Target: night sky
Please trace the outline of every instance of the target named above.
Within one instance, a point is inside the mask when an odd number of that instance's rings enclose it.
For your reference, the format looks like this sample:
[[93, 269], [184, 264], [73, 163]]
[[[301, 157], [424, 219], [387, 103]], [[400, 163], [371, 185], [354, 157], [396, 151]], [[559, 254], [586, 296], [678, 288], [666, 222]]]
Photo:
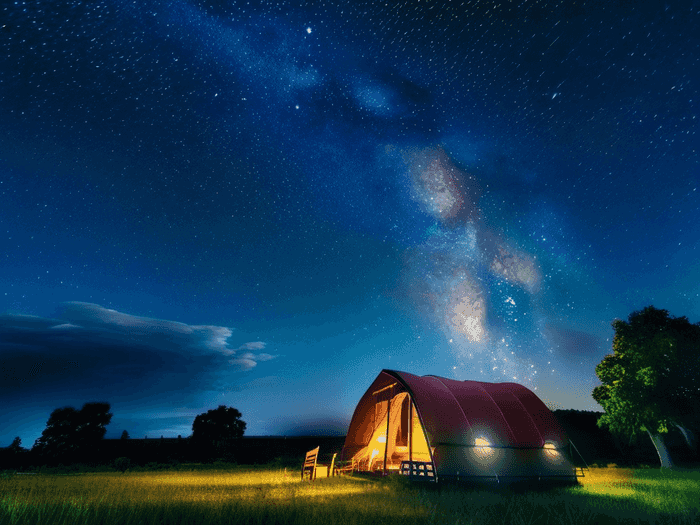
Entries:
[[518, 382], [530, 388], [551, 408], [602, 410], [591, 398], [597, 363], [612, 350], [612, 321], [649, 305], [700, 321], [700, 132], [700, 2], [536, 1], [245, 1], [149, 0], [43, 1], [4, 2], [0, 12], [0, 446], [8, 446], [16, 435], [30, 448], [54, 408], [107, 400], [114, 415], [106, 437], [189, 436], [194, 416], [222, 404], [240, 409], [249, 435], [344, 434], [357, 401], [383, 368], [466, 380]]

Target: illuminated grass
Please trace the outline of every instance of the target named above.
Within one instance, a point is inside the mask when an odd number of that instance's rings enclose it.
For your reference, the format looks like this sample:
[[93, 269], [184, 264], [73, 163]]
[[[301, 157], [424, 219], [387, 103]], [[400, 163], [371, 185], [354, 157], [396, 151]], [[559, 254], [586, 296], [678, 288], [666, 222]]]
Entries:
[[300, 483], [297, 471], [257, 470], [180, 472], [94, 473], [65, 476], [51, 475], [0, 477], [0, 524], [145, 524], [263, 524], [383, 524], [389, 521], [400, 524], [443, 523], [464, 525], [473, 524], [532, 524], [614, 523], [689, 524], [700, 523], [700, 478], [698, 474], [661, 472], [657, 470], [591, 469], [579, 487], [554, 489], [542, 492], [521, 492], [467, 488], [463, 486], [430, 487], [414, 485], [401, 478], [375, 479], [349, 476]]

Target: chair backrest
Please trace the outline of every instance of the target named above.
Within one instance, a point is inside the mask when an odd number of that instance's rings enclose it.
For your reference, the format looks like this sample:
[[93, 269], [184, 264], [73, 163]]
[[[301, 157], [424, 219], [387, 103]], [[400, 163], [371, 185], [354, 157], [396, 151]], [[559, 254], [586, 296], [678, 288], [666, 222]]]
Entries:
[[331, 464], [329, 470], [329, 474], [330, 476], [334, 476], [335, 474], [334, 470], [335, 468], [335, 461], [337, 454], [338, 453], [334, 453], [332, 459]]
[[311, 480], [315, 479], [315, 474], [317, 458], [320, 446], [306, 453], [305, 460], [302, 469], [301, 477], [304, 479], [304, 476], [307, 471], [309, 472], [309, 479]]

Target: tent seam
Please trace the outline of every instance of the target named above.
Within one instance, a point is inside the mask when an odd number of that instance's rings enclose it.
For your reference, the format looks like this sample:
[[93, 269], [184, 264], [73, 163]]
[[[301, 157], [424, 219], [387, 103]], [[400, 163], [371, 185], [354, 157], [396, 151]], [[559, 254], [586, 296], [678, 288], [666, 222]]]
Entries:
[[516, 395], [511, 391], [512, 392], [509, 392], [517, 401], [523, 408], [525, 412], [528, 416], [537, 432], [540, 438], [540, 442], [544, 444], [544, 440], [539, 428], [537, 424], [532, 417], [531, 413], [529, 411]]
[[500, 406], [491, 395], [488, 391], [481, 386], [480, 382], [475, 382], [478, 386], [492, 401], [499, 411], [508, 428], [510, 432], [511, 441], [514, 443], [516, 442], [516, 436], [510, 423], [508, 419], [503, 412]]
[[442, 382], [439, 377], [435, 376], [426, 376], [431, 377], [438, 380], [445, 388], [450, 394], [454, 400], [463, 416], [465, 421], [468, 426], [469, 430], [473, 432], [473, 428], [469, 420], [463, 410], [461, 405], [452, 392], [449, 387]]

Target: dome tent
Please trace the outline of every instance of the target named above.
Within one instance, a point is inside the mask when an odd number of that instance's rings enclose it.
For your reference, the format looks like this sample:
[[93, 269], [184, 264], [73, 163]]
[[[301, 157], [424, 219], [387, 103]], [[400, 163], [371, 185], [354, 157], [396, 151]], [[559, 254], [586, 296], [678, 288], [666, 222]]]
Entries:
[[564, 431], [554, 415], [532, 391], [517, 383], [489, 383], [473, 381], [460, 381], [434, 376], [421, 376], [384, 369], [359, 401], [350, 424], [343, 450], [343, 459], [352, 461], [352, 469], [359, 472], [400, 473], [432, 480], [466, 479], [503, 482], [525, 479], [576, 482], [576, 472], [566, 453], [570, 444]]

